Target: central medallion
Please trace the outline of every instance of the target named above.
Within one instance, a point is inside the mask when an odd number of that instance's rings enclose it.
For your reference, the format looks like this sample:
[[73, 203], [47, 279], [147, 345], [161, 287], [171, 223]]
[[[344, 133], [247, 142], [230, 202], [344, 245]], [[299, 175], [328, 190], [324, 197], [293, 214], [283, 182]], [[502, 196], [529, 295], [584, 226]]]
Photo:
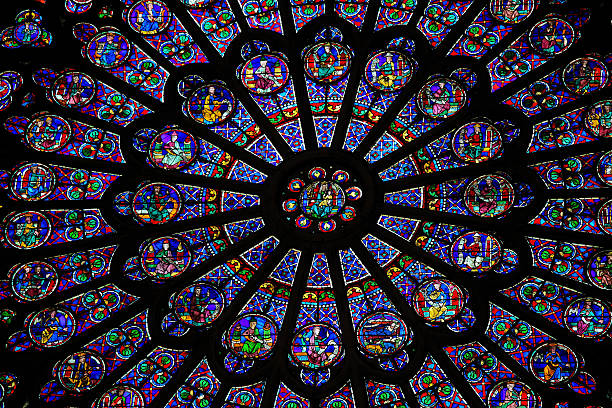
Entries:
[[341, 169], [334, 169], [331, 165], [330, 168], [314, 167], [307, 171], [300, 172], [288, 182], [284, 194], [286, 198], [283, 202], [283, 209], [287, 214], [289, 219], [293, 219], [296, 227], [302, 229], [317, 229], [321, 232], [330, 232], [336, 230], [339, 222], [343, 224], [353, 220], [357, 213], [356, 208], [352, 205], [360, 200], [362, 196], [362, 190], [357, 186], [357, 182], [348, 171]]
[[356, 160], [351, 153], [335, 150], [319, 149], [315, 151], [302, 152], [294, 156], [291, 161], [281, 163], [266, 181], [262, 202], [267, 224], [273, 226], [276, 236], [282, 236], [291, 241], [295, 247], [326, 248], [345, 246], [346, 240], [361, 234], [364, 223], [372, 222], [373, 213], [382, 203], [383, 196], [375, 185], [373, 177], [365, 160]]
[[304, 214], [311, 219], [330, 219], [339, 213], [345, 203], [345, 196], [341, 187], [336, 183], [328, 181], [315, 181], [304, 188], [300, 195], [300, 206]]

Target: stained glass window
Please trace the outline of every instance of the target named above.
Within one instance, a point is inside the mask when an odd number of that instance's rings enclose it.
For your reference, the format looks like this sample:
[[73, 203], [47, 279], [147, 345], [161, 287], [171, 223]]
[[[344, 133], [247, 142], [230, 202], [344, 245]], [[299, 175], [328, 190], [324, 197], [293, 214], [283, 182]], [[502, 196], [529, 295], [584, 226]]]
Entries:
[[612, 406], [612, 296], [612, 8], [609, 2], [580, 0], [24, 0], [4, 3], [0, 26], [0, 119], [3, 144], [0, 176], [0, 407], [184, 408], [207, 407], [349, 408], [357, 407], [492, 408], [600, 408]]

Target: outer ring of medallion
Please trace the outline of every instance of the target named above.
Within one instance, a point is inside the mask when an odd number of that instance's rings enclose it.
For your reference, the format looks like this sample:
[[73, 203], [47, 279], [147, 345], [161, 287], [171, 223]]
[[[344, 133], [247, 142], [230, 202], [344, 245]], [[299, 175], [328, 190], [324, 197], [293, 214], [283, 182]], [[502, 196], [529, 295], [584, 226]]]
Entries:
[[[308, 77], [314, 81], [319, 83], [328, 84], [336, 82], [341, 79], [344, 78], [350, 69], [352, 58], [351, 52], [343, 45], [339, 43], [331, 41], [321, 42], [323, 43], [314, 44], [305, 51], [303, 59], [305, 65], [305, 71]], [[337, 52], [339, 48], [338, 54], [343, 54], [349, 57], [340, 71], [334, 71], [331, 78], [327, 78], [322, 79], [312, 73], [313, 69], [309, 69], [308, 63], [314, 58], [313, 53], [317, 51], [322, 46], [328, 46], [331, 48], [335, 48]]]
[[[338, 332], [334, 328], [327, 324], [323, 323], [314, 323], [305, 326], [299, 329], [293, 338], [290, 352], [293, 359], [298, 365], [304, 368], [315, 370], [318, 370], [328, 368], [336, 364], [343, 355], [343, 347], [341, 343], [341, 337]], [[296, 357], [295, 352], [295, 343], [298, 336], [302, 335], [315, 327], [325, 327], [329, 331], [333, 333], [338, 340], [337, 348], [337, 352], [331, 360], [327, 360], [320, 364], [316, 367], [311, 367], [303, 363], [300, 359]], [[327, 344], [326, 348], [330, 346]]]
[[[26, 211], [19, 213], [13, 214], [5, 225], [4, 230], [4, 235], [8, 243], [13, 247], [19, 249], [31, 249], [36, 248], [44, 244], [50, 236], [53, 228], [49, 220], [46, 215], [40, 212], [34, 211]], [[33, 244], [27, 247], [18, 246], [14, 241], [14, 239], [8, 237], [9, 228], [10, 228], [13, 221], [21, 217], [27, 216], [31, 216], [33, 215], [39, 217], [41, 221], [40, 224], [43, 226], [39, 229], [46, 232], [45, 234], [38, 237], [37, 241]]]
[[[263, 96], [272, 94], [283, 88], [289, 80], [289, 69], [287, 63], [284, 58], [278, 55], [267, 53], [264, 54], [256, 55], [247, 60], [243, 65], [240, 74], [241, 81], [248, 91], [254, 94]], [[279, 67], [278, 72], [283, 74], [280, 83], [274, 74], [273, 76], [276, 82], [271, 86], [264, 90], [260, 90], [263, 88], [255, 87], [246, 80], [251, 74], [248, 73], [250, 67], [252, 66], [253, 62], [264, 57], [266, 63], [274, 60], [279, 63]]]
[[[414, 290], [412, 297], [412, 306], [416, 313], [424, 320], [432, 324], [442, 324], [446, 323], [460, 315], [464, 308], [465, 304], [465, 294], [459, 285], [447, 279], [435, 278], [437, 279], [430, 279], [423, 282]], [[451, 298], [450, 301], [456, 301], [457, 310], [449, 316], [445, 316], [441, 319], [436, 318], [426, 317], [421, 307], [417, 306], [427, 300], [422, 294], [422, 290], [425, 288], [435, 284], [444, 285], [456, 292], [460, 294], [460, 298]], [[442, 306], [446, 307], [449, 305], [444, 305]]]
[[[555, 385], [562, 384], [567, 382], [578, 373], [580, 366], [577, 355], [575, 353], [572, 349], [562, 344], [555, 342], [548, 342], [539, 345], [533, 350], [529, 357], [529, 367], [533, 375], [541, 381], [552, 386]], [[572, 373], [565, 378], [557, 381], [551, 380], [553, 379], [547, 381], [541, 377], [541, 375], [537, 373], [534, 367], [536, 361], [536, 357], [541, 350], [549, 346], [554, 345], [558, 348], [563, 348], [568, 355], [572, 359], [574, 364], [573, 368]], [[565, 368], [567, 368], [568, 364], [564, 364]]]
[[160, 9], [165, 10], [165, 16], [161, 16], [163, 23], [159, 25], [156, 29], [149, 31], [144, 31], [137, 29], [135, 25], [132, 22], [137, 20], [137, 16], [135, 19], [133, 16], [138, 7], [142, 7], [145, 3], [145, 0], [140, 0], [132, 5], [128, 13], [128, 19], [130, 27], [135, 31], [141, 34], [146, 35], [153, 35], [158, 34], [165, 30], [169, 26], [171, 21], [170, 16], [170, 11], [167, 5], [162, 2], [158, 0], [147, 0], [146, 3], [156, 5], [160, 7]]
[[[60, 384], [66, 389], [73, 392], [80, 393], [93, 389], [103, 380], [106, 372], [106, 365], [103, 358], [102, 358], [97, 354], [87, 350], [74, 352], [64, 359], [58, 367], [57, 378]], [[73, 384], [68, 384], [64, 376], [62, 376], [62, 369], [70, 363], [70, 359], [80, 358], [84, 356], [95, 361], [101, 365], [100, 371], [101, 371], [100, 377], [91, 382], [93, 383], [82, 386], [77, 386]], [[87, 374], [92, 374], [88, 372]]]
[[[72, 129], [68, 121], [57, 115], [43, 115], [35, 118], [28, 124], [25, 137], [29, 146], [38, 151], [49, 152], [54, 152], [59, 150], [65, 146], [72, 137]], [[61, 123], [61, 129], [56, 132], [61, 136], [59, 141], [50, 146], [45, 146], [40, 143], [35, 141], [36, 138], [32, 135], [36, 134], [35, 129], [38, 126], [42, 123], [46, 123], [49, 118], [52, 121], [57, 121]]]
[[524, 399], [521, 399], [521, 408], [540, 408], [540, 401], [538, 395], [526, 384], [520, 381], [510, 380], [506, 380], [497, 383], [489, 392], [487, 398], [488, 407], [496, 407], [500, 405], [494, 405], [493, 399], [500, 393], [500, 391], [510, 383], [512, 383], [514, 387], [518, 384], [523, 387], [523, 392], [529, 394], [529, 398], [526, 402]]
[[[203, 327], [208, 326], [214, 322], [222, 313], [225, 306], [225, 299], [222, 291], [221, 291], [209, 284], [204, 282], [199, 282], [188, 286], [179, 292], [174, 298], [173, 305], [174, 312], [178, 320], [182, 323], [192, 327]], [[193, 323], [193, 316], [191, 316], [190, 320], [186, 320], [178, 311], [179, 308], [185, 308], [185, 306], [180, 306], [176, 304], [180, 301], [183, 300], [186, 295], [190, 293], [193, 288], [194, 292], [199, 287], [205, 287], [217, 295], [220, 300], [218, 311], [216, 308], [214, 313], [204, 319], [206, 321]]]
[[[371, 313], [362, 319], [357, 326], [356, 333], [359, 345], [365, 353], [373, 357], [383, 357], [393, 355], [403, 348], [410, 340], [410, 330], [402, 318], [395, 313], [385, 310], [379, 310]], [[365, 331], [366, 327], [372, 320], [376, 321], [384, 318], [384, 323], [388, 325], [390, 324], [399, 328], [398, 333], [395, 338], [399, 340], [392, 348], [390, 351], [384, 350], [379, 351], [363, 344], [363, 340], [366, 336], [362, 333]]]
[[[267, 316], [261, 314], [249, 313], [247, 314], [240, 314], [228, 330], [225, 336], [225, 345], [230, 352], [240, 358], [251, 358], [261, 360], [266, 358], [273, 352], [278, 336], [278, 328], [275, 322]], [[246, 320], [253, 321], [251, 320], [263, 321], [267, 324], [271, 326], [269, 337], [270, 335], [270, 343], [265, 345], [265, 352], [264, 352], [253, 357], [251, 357], [243, 351], [239, 351], [232, 347], [232, 341], [238, 327], [242, 328], [241, 321]]]
[[[11, 192], [17, 197], [25, 201], [39, 201], [49, 196], [54, 191], [56, 179], [55, 174], [47, 165], [40, 163], [24, 163], [12, 172], [10, 183]], [[42, 182], [47, 183], [47, 187], [39, 191], [39, 195], [34, 197], [25, 195], [19, 192], [19, 180], [17, 177], [23, 177], [26, 170], [36, 167], [41, 170], [47, 180]], [[41, 173], [37, 173], [37, 177], [40, 184]]]
[[[30, 317], [28, 327], [27, 326], [28, 333], [33, 342], [39, 346], [48, 348], [55, 347], [59, 346], [64, 344], [71, 339], [76, 331], [76, 320], [71, 312], [62, 308], [57, 307], [51, 308], [43, 309]], [[57, 314], [58, 312], [64, 315], [68, 324], [69, 328], [69, 332], [64, 334], [64, 338], [53, 343], [54, 344], [49, 345], [45, 342], [40, 342], [39, 336], [35, 336], [32, 330], [32, 322], [36, 320], [41, 314], [45, 313], [53, 311]], [[44, 332], [44, 329], [41, 334], [41, 336]]]
[[[131, 208], [132, 212], [141, 222], [149, 224], [164, 224], [169, 222], [176, 218], [180, 212], [182, 204], [182, 197], [179, 191], [173, 186], [169, 184], [163, 183], [151, 183], [141, 187], [134, 195], [134, 199], [132, 201], [132, 206]], [[162, 220], [158, 221], [145, 218], [138, 214], [136, 206], [137, 204], [137, 198], [142, 197], [145, 192], [155, 188], [155, 187], [159, 186], [160, 189], [165, 188], [176, 198], [178, 203], [177, 207], [170, 210], [168, 217]]]
[[[63, 107], [70, 108], [78, 108], [84, 106], [88, 104], [95, 98], [97, 86], [95, 81], [87, 74], [76, 71], [72, 71], [63, 74], [56, 78], [51, 87], [51, 94], [54, 101], [59, 105]], [[80, 101], [77, 103], [69, 103], [58, 99], [56, 95], [56, 89], [59, 85], [61, 81], [68, 77], [68, 76], [79, 77], [81, 81], [84, 80], [88, 81], [91, 85], [91, 95], [85, 99]]]
[[[33, 261], [13, 267], [9, 273], [12, 291], [20, 300], [28, 302], [34, 302], [45, 298], [52, 294], [56, 290], [58, 281], [59, 280], [58, 275], [54, 267], [47, 262], [39, 261]], [[34, 297], [28, 298], [22, 291], [17, 288], [18, 284], [17, 280], [24, 270], [26, 268], [34, 269], [37, 265], [51, 272], [51, 277], [48, 278], [49, 284], [45, 292], [40, 292]]]

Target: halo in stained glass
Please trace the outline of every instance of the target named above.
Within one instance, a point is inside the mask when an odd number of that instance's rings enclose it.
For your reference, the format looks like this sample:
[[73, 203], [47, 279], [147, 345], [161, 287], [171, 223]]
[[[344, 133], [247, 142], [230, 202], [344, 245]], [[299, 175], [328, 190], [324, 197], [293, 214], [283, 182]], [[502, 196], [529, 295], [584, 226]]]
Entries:
[[612, 322], [610, 306], [603, 302], [594, 298], [586, 297], [573, 301], [565, 310], [563, 316], [565, 324], [569, 329], [578, 336], [584, 338], [591, 338], [598, 337], [607, 332]]
[[595, 136], [606, 137], [612, 132], [612, 123], [609, 122], [608, 118], [612, 117], [612, 101], [606, 100], [598, 102], [591, 106], [585, 118], [585, 125], [590, 132]]
[[39, 40], [42, 35], [42, 31], [38, 25], [33, 22], [25, 21], [19, 24], [15, 27], [14, 34], [15, 38], [22, 42], [26, 44], [35, 42]]
[[316, 181], [306, 186], [300, 195], [300, 204], [303, 212], [309, 217], [315, 219], [325, 219], [330, 218], [338, 213], [343, 206], [345, 201], [345, 196], [343, 191], [336, 183], [324, 181]]
[[30, 249], [43, 245], [47, 240], [51, 233], [51, 228], [49, 220], [43, 213], [35, 211], [29, 211], [15, 214], [9, 216], [5, 223], [5, 237], [8, 243], [15, 248]]
[[0, 275], [0, 334], [3, 347], [0, 369], [0, 405], [55, 407], [256, 407], [313, 408], [405, 406], [417, 407], [596, 408], [608, 406], [612, 390], [607, 359], [612, 330], [612, 194], [612, 125], [610, 27], [612, 4], [594, 0], [388, 0], [270, 1], [248, 0], [65, 0], [6, 2], [1, 24], [0, 120], [4, 128], [0, 185], [0, 241], [5, 248]]
[[448, 280], [443, 280], [437, 279], [424, 282], [418, 287], [414, 294], [412, 302], [416, 313], [424, 319], [432, 323], [442, 323], [453, 319], [462, 311], [465, 301], [463, 292], [456, 284]]
[[587, 57], [577, 59], [569, 63], [565, 68], [563, 72], [563, 80], [566, 87], [574, 93], [584, 95], [602, 88], [608, 81], [609, 72], [604, 63], [594, 58]]
[[536, 408], [540, 407], [540, 402], [538, 397], [528, 385], [519, 381], [508, 380], [495, 386], [495, 387], [490, 393], [488, 400], [489, 406], [493, 408], [502, 407], [510, 400], [527, 408]]

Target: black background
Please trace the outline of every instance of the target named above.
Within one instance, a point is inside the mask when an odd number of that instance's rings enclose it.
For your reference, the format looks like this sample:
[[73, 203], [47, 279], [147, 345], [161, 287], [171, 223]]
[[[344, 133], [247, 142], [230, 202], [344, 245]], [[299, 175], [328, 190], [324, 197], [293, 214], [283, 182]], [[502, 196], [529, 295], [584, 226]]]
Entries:
[[[597, 297], [611, 299], [609, 294], [545, 272], [532, 272], [530, 253], [523, 237], [530, 235], [612, 247], [612, 238], [557, 230], [541, 230], [528, 224], [550, 195], [534, 173], [527, 171], [525, 164], [557, 158], [561, 149], [525, 158], [524, 151], [531, 137], [531, 127], [536, 121], [498, 103], [533, 80], [583, 54], [594, 51], [604, 55], [612, 50], [612, 4], [601, 1], [571, 1], [559, 10], [590, 6], [593, 18], [582, 30], [582, 38], [566, 53], [491, 96], [486, 63], [550, 8], [541, 7], [480, 61], [462, 57], [445, 57], [446, 52], [487, 1], [477, 0], [437, 49], [432, 51], [412, 19], [410, 24], [371, 34], [378, 7], [375, 1], [370, 5], [362, 32], [332, 14], [331, 0], [327, 0], [327, 15], [294, 34], [291, 12], [285, 1], [280, 1], [285, 37], [263, 30], [247, 29], [241, 20], [242, 32], [221, 59], [177, 0], [166, 0], [211, 61], [208, 65], [191, 65], [178, 69], [166, 62], [122, 21], [119, 2], [94, 0], [94, 8], [80, 17], [64, 12], [63, 1], [49, 0], [45, 5], [29, 0], [3, 4], [0, 28], [11, 25], [18, 11], [30, 7], [40, 11], [44, 18], [43, 25], [55, 36], [52, 46], [42, 49], [0, 50], [0, 69], [20, 71], [26, 83], [15, 95], [13, 106], [0, 114], [1, 119], [47, 110], [120, 134], [126, 165], [28, 151], [9, 133], [2, 129], [2, 169], [9, 169], [24, 159], [99, 170], [123, 175], [107, 192], [100, 204], [106, 220], [118, 231], [117, 235], [28, 251], [0, 249], [0, 277], [16, 263], [118, 243], [110, 277], [62, 293], [63, 299], [110, 280], [141, 299], [104, 323], [53, 351], [12, 353], [0, 350], [0, 370], [17, 374], [20, 381], [16, 394], [6, 401], [7, 407], [39, 406], [38, 392], [50, 378], [53, 364], [146, 307], [150, 307], [150, 329], [155, 343], [178, 349], [192, 349], [192, 355], [150, 406], [163, 407], [205, 354], [223, 385], [212, 406], [220, 406], [228, 388], [267, 380], [262, 407], [273, 405], [280, 380], [300, 395], [311, 397], [313, 405], [351, 379], [357, 407], [368, 406], [363, 378], [402, 385], [410, 406], [418, 405], [407, 384], [421, 366], [425, 353], [433, 355], [471, 407], [483, 405], [442, 351], [443, 346], [478, 341], [497, 354], [498, 358], [542, 396], [544, 407], [552, 407], [556, 401], [570, 401], [575, 408], [590, 405], [612, 406], [610, 340], [596, 344], [571, 337], [567, 331], [509, 302], [495, 290], [510, 286], [532, 273]], [[316, 145], [299, 54], [326, 22], [340, 28], [347, 42], [355, 51], [346, 98], [350, 102], [357, 90], [359, 75], [369, 53], [399, 35], [414, 39], [419, 70], [353, 157], [362, 157], [426, 77], [437, 72], [448, 74], [458, 66], [471, 67], [480, 77], [469, 107], [438, 128], [370, 168], [359, 158], [356, 164], [338, 154], [352, 105], [345, 102], [332, 148], [319, 150], [303, 162], [305, 167], [332, 160], [347, 163], [372, 179], [366, 194], [370, 208], [359, 216], [350, 233], [322, 240], [317, 237], [306, 239], [284, 226], [277, 214], [281, 185], [275, 180], [284, 180], [295, 169], [290, 162], [293, 155], [233, 75], [240, 62], [239, 48], [251, 38], [266, 41], [273, 50], [284, 52], [290, 60], [307, 147], [313, 149]], [[332, 371], [332, 380], [316, 390], [301, 384], [286, 356], [313, 252], [327, 249], [331, 267], [339, 271], [338, 248], [351, 246], [388, 294], [415, 333], [409, 366], [397, 374], [383, 371], [356, 351], [342, 277], [334, 272], [333, 279], [346, 349], [345, 359]], [[358, 240], [369, 232], [451, 277], [470, 291], [470, 306], [478, 318], [475, 327], [460, 335], [423, 325]], [[274, 355], [242, 376], [224, 374], [222, 349], [218, 340], [244, 304], [290, 247], [303, 251], [290, 302]], [[533, 186], [537, 200], [531, 205], [502, 220], [489, 220], [435, 213], [426, 210], [387, 208], [382, 203], [382, 191], [395, 191], [399, 186], [422, 185], [456, 177], [484, 174], [496, 170], [505, 171]], [[519, 269], [508, 276], [472, 279], [375, 225], [380, 212], [494, 231], [508, 247], [518, 250], [521, 261]], [[488, 301], [508, 309], [569, 346], [586, 358], [586, 369], [598, 379], [598, 392], [585, 398], [568, 391], [550, 389], [538, 382], [483, 334], [488, 320]], [[167, 311], [168, 294], [225, 260], [237, 255], [272, 234], [282, 242], [212, 328], [173, 339], [161, 333], [159, 323]], [[267, 226], [230, 249], [163, 286], [127, 281], [120, 272], [124, 260], [137, 254], [138, 245], [145, 238], [208, 225], [216, 225], [263, 214]], [[494, 162], [382, 185], [374, 174], [419, 148], [468, 119], [485, 115], [494, 120], [511, 118], [521, 127], [520, 139], [506, 150], [504, 156]], [[192, 221], [147, 228], [113, 212], [112, 197], [147, 180], [210, 186], [260, 194], [263, 201], [262, 209], [248, 209]], [[142, 127], [158, 128], [171, 122], [206, 139], [271, 176], [266, 184], [254, 187], [224, 180], [204, 180], [198, 177], [152, 169], [144, 164], [144, 156], [131, 148], [131, 136]], [[223, 79], [243, 103], [285, 158], [285, 163], [277, 169], [189, 121], [180, 112], [181, 99], [176, 92], [176, 82], [188, 73], [197, 73], [207, 79]], [[71, 28], [79, 20], [117, 27], [171, 73], [163, 104], [137, 91], [80, 57], [80, 43], [72, 37]], [[41, 88], [32, 83], [31, 73], [42, 66], [59, 69], [68, 67], [82, 70], [153, 108], [156, 112], [123, 128], [49, 104]], [[152, 349], [151, 343], [95, 389], [78, 399], [65, 399], [58, 406], [85, 407]], [[0, 338], [3, 345], [8, 335], [22, 328], [25, 316], [61, 300], [54, 294], [40, 302], [25, 305], [8, 302], [3, 305], [17, 311], [17, 316]], [[5, 201], [0, 217], [15, 209], [92, 208], [98, 204], [77, 201], [32, 203], [27, 205]], [[537, 116], [537, 122], [601, 98], [607, 90]], [[564, 155], [611, 149], [611, 141], [603, 141], [562, 149]], [[115, 7], [113, 19], [99, 20], [95, 14], [102, 5]], [[29, 90], [36, 92], [36, 105], [26, 109], [20, 106], [21, 99]], [[427, 1], [421, 0], [414, 14], [421, 15]], [[592, 192], [593, 196], [611, 197], [609, 190]], [[229, 0], [237, 11], [237, 0]]]

